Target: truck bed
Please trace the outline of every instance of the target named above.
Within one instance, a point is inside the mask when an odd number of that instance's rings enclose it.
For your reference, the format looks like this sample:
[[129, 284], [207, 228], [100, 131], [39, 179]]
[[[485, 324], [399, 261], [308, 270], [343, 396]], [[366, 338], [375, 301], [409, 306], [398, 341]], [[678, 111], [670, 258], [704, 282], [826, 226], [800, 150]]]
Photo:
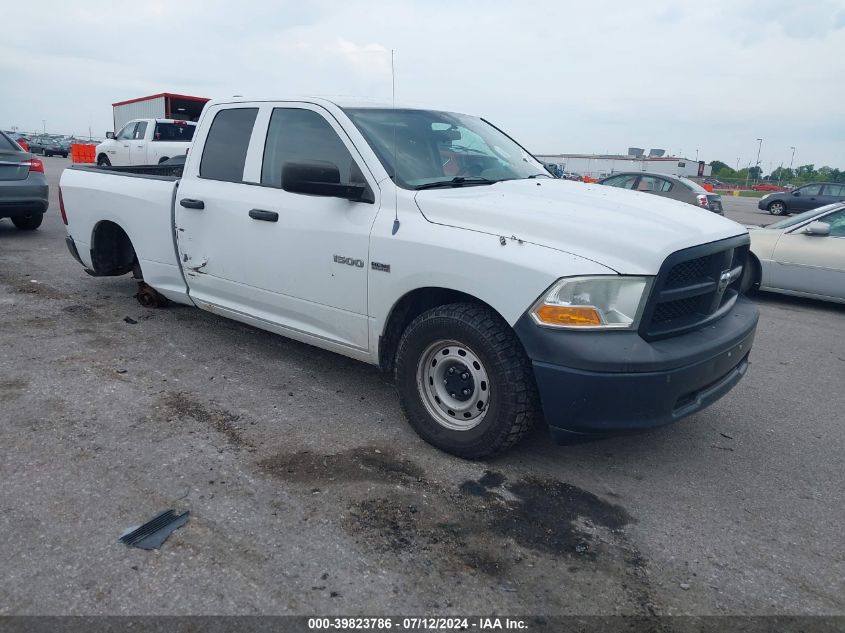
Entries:
[[108, 270], [108, 266], [99, 265], [92, 253], [116, 253], [115, 257], [126, 251], [124, 233], [133, 249], [145, 281], [159, 289], [166, 297], [178, 302], [187, 302], [187, 288], [177, 254], [174, 227], [174, 201], [179, 178], [174, 172], [174, 167], [181, 171], [182, 165], [160, 166], [121, 167], [73, 166], [62, 174], [60, 189], [68, 226], [68, 234], [73, 241], [83, 264], [93, 275], [127, 274]]

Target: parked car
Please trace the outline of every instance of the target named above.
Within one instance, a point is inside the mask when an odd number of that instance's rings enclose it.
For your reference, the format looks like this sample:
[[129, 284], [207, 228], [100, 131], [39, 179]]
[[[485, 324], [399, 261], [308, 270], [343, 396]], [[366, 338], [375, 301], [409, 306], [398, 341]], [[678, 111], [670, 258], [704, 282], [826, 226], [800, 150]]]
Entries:
[[777, 192], [786, 190], [785, 188], [780, 186], [764, 182], [760, 182], [762, 183], [757, 183], [751, 186], [751, 190], [758, 191]]
[[703, 179], [703, 184], [707, 184], [711, 185], [715, 187], [722, 187], [727, 186], [722, 182], [717, 179], [710, 177]]
[[785, 192], [769, 194], [762, 197], [758, 203], [758, 209], [766, 210], [773, 215], [783, 215], [802, 212], [837, 202], [845, 201], [845, 183], [812, 183]]
[[835, 203], [797, 215], [765, 227], [749, 227], [751, 239], [751, 254], [742, 282], [743, 290], [757, 289], [845, 303], [845, 203]]
[[749, 238], [746, 228], [714, 214], [687, 213], [677, 201], [555, 179], [523, 147], [485, 120], [463, 114], [309, 98], [300, 100], [231, 99], [207, 104], [180, 180], [162, 165], [118, 168], [75, 165], [61, 174], [61, 190], [69, 251], [92, 276], [135, 275], [145, 282], [137, 297], [148, 306], [163, 296], [379, 366], [393, 374], [403, 412], [418, 434], [436, 447], [470, 459], [502, 452], [521, 438], [541, 412], [556, 439], [639, 430], [675, 421], [710, 405], [735, 386], [746, 372], [758, 316], [756, 306], [738, 293]]
[[42, 147], [42, 152], [44, 156], [49, 156], [60, 155], [67, 159], [70, 152], [70, 146], [66, 141], [60, 140], [52, 140], [48, 141], [45, 141]]
[[28, 140], [28, 151], [33, 154], [43, 154], [44, 146], [46, 141], [41, 137], [30, 137]]
[[706, 190], [695, 182], [683, 177], [644, 172], [624, 172], [610, 176], [599, 181], [600, 184], [643, 192], [677, 200], [724, 215], [721, 196]]
[[23, 230], [34, 230], [42, 223], [43, 215], [49, 204], [49, 192], [42, 161], [26, 151], [7, 134], [0, 132], [0, 218], [10, 218], [17, 228]]
[[121, 166], [159, 164], [174, 156], [186, 153], [194, 134], [196, 123], [187, 121], [168, 119], [136, 119], [126, 123], [117, 134], [107, 133], [108, 138], [96, 147], [96, 159], [99, 166]]

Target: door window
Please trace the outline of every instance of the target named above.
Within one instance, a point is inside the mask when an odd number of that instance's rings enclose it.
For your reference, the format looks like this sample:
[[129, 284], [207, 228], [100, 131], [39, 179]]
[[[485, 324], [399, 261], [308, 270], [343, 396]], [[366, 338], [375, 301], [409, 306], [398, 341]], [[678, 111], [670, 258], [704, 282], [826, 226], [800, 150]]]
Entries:
[[116, 140], [128, 140], [132, 139], [137, 122], [131, 122], [126, 124], [116, 136]]
[[282, 168], [286, 162], [315, 161], [330, 162], [338, 167], [341, 183], [360, 182], [364, 181], [359, 169], [346, 146], [325, 118], [312, 110], [289, 108], [274, 108], [270, 121], [265, 146], [262, 169], [261, 184], [278, 188], [282, 187]]
[[147, 122], [139, 122], [136, 127], [132, 137], [134, 141], [135, 140], [143, 140], [145, 136], [145, 132], [147, 127]]
[[646, 175], [642, 175], [637, 187], [638, 191], [661, 192], [669, 192], [672, 188], [672, 183], [664, 179]]
[[845, 197], [845, 185], [825, 185], [824, 195], [836, 197]]
[[830, 236], [837, 237], [845, 237], [845, 209], [841, 209], [818, 219], [820, 221], [830, 225]]
[[638, 175], [634, 174], [632, 175], [622, 175], [609, 178], [602, 183], [605, 185], [628, 189], [632, 189], [637, 179]]
[[199, 175], [202, 178], [232, 182], [242, 182], [245, 162], [251, 135], [258, 110], [257, 108], [233, 108], [219, 111], [213, 121], [204, 145], [200, 166]]
[[821, 185], [816, 184], [814, 185], [810, 185], [803, 187], [799, 188], [798, 190], [802, 196], [813, 196], [818, 195], [821, 189]]

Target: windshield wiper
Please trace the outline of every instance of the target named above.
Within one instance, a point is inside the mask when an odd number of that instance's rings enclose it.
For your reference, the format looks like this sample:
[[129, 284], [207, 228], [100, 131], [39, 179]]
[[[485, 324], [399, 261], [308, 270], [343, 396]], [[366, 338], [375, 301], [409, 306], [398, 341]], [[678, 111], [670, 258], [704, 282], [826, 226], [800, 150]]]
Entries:
[[467, 185], [486, 184], [493, 184], [500, 181], [492, 180], [482, 177], [466, 177], [456, 176], [450, 180], [444, 181], [437, 181], [423, 184], [416, 186], [417, 190], [448, 187], [459, 187]]
[[550, 175], [545, 173], [535, 173], [537, 174], [532, 174], [526, 177], [529, 179], [534, 179], [539, 177], [554, 178]]

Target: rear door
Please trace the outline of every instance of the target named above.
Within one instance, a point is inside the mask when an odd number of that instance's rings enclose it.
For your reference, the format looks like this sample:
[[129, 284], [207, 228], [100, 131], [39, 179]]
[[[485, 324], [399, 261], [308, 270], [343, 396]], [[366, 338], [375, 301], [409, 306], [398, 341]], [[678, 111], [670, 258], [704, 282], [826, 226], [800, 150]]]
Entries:
[[143, 165], [148, 163], [146, 135], [148, 125], [148, 121], [139, 121], [133, 131], [129, 149], [129, 156], [130, 164], [135, 165]]
[[23, 151], [8, 137], [4, 133], [0, 132], [0, 181], [25, 180], [28, 176], [29, 170], [29, 166], [23, 163], [31, 157], [31, 154]]
[[823, 202], [823, 205], [836, 203], [845, 200], [845, 184], [825, 184], [821, 192], [821, 198]]
[[775, 263], [772, 273], [772, 284], [778, 288], [828, 297], [836, 297], [845, 300], [845, 209], [840, 209], [815, 219], [830, 225], [830, 234], [826, 236], [804, 234], [807, 223], [801, 225], [782, 235], [776, 244], [772, 258]]

